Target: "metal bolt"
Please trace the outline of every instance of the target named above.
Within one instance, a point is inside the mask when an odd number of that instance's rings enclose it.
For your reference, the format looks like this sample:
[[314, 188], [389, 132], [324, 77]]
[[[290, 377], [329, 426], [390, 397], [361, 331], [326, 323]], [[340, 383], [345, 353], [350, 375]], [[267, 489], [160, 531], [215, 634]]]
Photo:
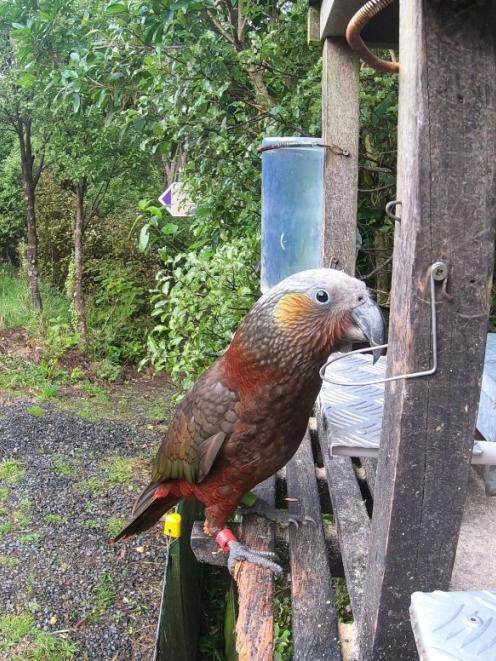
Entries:
[[448, 274], [448, 267], [446, 263], [441, 261], [439, 261], [432, 264], [431, 271], [433, 279], [437, 281], [441, 281], [445, 280]]

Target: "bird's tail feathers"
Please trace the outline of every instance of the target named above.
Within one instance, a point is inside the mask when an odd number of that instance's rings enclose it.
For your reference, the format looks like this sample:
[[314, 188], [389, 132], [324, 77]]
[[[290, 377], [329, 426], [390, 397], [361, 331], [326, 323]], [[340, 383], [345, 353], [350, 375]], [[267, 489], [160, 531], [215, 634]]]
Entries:
[[138, 498], [133, 509], [133, 520], [111, 541], [116, 542], [121, 539], [125, 539], [141, 532], [145, 531], [153, 526], [160, 518], [165, 513], [179, 502], [180, 497], [170, 493], [166, 484], [162, 483], [151, 482], [143, 491]]

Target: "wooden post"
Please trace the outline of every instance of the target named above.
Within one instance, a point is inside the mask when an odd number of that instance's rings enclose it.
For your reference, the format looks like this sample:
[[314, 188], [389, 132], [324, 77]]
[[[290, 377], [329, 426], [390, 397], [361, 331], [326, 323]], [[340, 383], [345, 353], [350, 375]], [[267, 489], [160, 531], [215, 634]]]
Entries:
[[[358, 168], [359, 118], [359, 70], [357, 57], [342, 38], [326, 38], [323, 47], [323, 63], [322, 110], [323, 137], [325, 144], [335, 147], [326, 149], [326, 160], [324, 182], [324, 230], [322, 248], [322, 265], [326, 267], [334, 267], [354, 275], [356, 255], [356, 232]], [[343, 156], [340, 150], [349, 154]]]
[[[235, 568], [235, 574], [238, 590], [238, 604], [239, 610], [236, 628], [236, 650], [238, 654], [239, 661], [273, 661], [274, 637], [273, 592], [273, 575], [268, 569], [246, 562], [239, 562]], [[267, 520], [254, 514], [245, 517], [242, 527], [241, 541], [249, 547], [259, 550], [274, 551], [274, 536], [273, 525]], [[275, 476], [263, 482], [254, 489], [254, 493], [271, 505], [275, 505]]]
[[388, 372], [392, 375], [426, 369], [431, 365], [429, 266], [440, 258], [449, 264], [447, 286], [437, 289], [439, 368], [434, 376], [393, 382], [387, 385], [382, 441], [377, 474], [370, 549], [361, 624], [362, 660], [417, 659], [407, 609], [414, 590], [448, 589], [464, 505], [484, 357], [494, 249], [496, 158], [496, 104], [495, 11], [493, 2], [476, 3], [418, 0], [402, 0], [400, 8], [400, 71], [398, 197], [402, 202], [401, 221], [396, 227]]
[[289, 535], [291, 566], [292, 618], [294, 659], [308, 659], [312, 661], [342, 661], [338, 633], [338, 621], [331, 584], [331, 576], [322, 523], [322, 517], [310, 437], [307, 432], [298, 450], [287, 466], [287, 482], [288, 494], [297, 499], [297, 503], [289, 503], [290, 511], [311, 516], [317, 525], [290, 526]]

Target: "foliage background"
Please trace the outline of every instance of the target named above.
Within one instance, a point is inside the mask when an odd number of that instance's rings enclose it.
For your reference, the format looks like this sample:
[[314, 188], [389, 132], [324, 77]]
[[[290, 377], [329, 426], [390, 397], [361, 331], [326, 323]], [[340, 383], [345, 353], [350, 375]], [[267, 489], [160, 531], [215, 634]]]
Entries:
[[[120, 364], [143, 361], [168, 372], [185, 387], [225, 348], [239, 322], [259, 294], [260, 158], [256, 149], [265, 135], [321, 135], [320, 49], [306, 45], [306, 1], [298, 0], [282, 3], [271, 0], [135, 0], [100, 2], [91, 0], [11, 2], [0, 0], [0, 25], [17, 59], [2, 64], [16, 82], [10, 93], [29, 100], [42, 89], [41, 108], [25, 107], [32, 120], [35, 155], [45, 149], [46, 162], [37, 191], [37, 206], [40, 271], [44, 282], [67, 296], [68, 316], [63, 320], [45, 318], [39, 334], [50, 325], [67, 333], [66, 323], [72, 324], [76, 346], [79, 338], [72, 304], [74, 288], [73, 245], [74, 205], [73, 187], [82, 176], [88, 178], [89, 201], [109, 179], [108, 188], [84, 237], [84, 283], [90, 340], [85, 350], [91, 360], [105, 365], [105, 371], [118, 376]], [[381, 302], [387, 303], [392, 229], [382, 209], [394, 190], [397, 80], [362, 69], [359, 219], [361, 247], [357, 269], [371, 287], [378, 289]], [[0, 256], [17, 267], [23, 265], [24, 213], [16, 135], [0, 108], [0, 129], [5, 137], [0, 149]], [[172, 218], [154, 202], [164, 187], [180, 179], [196, 207], [189, 218]]]

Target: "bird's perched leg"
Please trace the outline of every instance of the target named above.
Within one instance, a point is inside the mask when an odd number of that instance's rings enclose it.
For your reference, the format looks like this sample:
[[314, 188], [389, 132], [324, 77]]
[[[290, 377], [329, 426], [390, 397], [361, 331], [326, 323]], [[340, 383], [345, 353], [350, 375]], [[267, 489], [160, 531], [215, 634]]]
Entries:
[[215, 535], [216, 542], [223, 552], [229, 553], [228, 560], [228, 569], [234, 577], [234, 569], [237, 562], [247, 561], [266, 568], [275, 574], [280, 575], [283, 571], [282, 567], [278, 564], [279, 558], [275, 553], [268, 551], [260, 551], [249, 547], [239, 542], [234, 534], [225, 524], [234, 510], [235, 506], [222, 504], [214, 504], [207, 507], [205, 511], [206, 516], [204, 524], [204, 534], [211, 536]]
[[300, 524], [310, 524], [317, 525], [316, 521], [311, 517], [307, 515], [294, 513], [289, 511], [275, 508], [272, 507], [262, 499], [258, 498], [254, 493], [250, 492], [243, 497], [242, 506], [238, 511], [242, 514], [256, 514], [282, 526], [289, 526], [292, 522], [297, 529]]
[[240, 543], [236, 538], [233, 532], [228, 528], [223, 528], [216, 536], [216, 541], [222, 551], [229, 553], [227, 565], [230, 573], [234, 576], [234, 571], [236, 562], [247, 561], [268, 569], [279, 577], [283, 572], [282, 567], [275, 561], [280, 560], [275, 553], [268, 551], [259, 551], [250, 548]]

